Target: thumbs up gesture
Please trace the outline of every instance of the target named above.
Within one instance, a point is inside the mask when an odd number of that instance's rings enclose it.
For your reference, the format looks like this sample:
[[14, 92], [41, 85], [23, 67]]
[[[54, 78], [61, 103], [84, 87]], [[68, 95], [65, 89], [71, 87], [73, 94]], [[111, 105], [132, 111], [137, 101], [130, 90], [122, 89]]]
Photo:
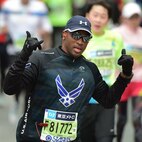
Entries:
[[124, 49], [123, 48], [121, 54], [122, 54], [120, 58], [118, 60], [118, 64], [122, 66], [122, 71], [125, 76], [129, 76], [128, 77], [132, 75], [132, 69], [134, 62], [133, 57], [130, 55], [126, 55], [126, 50]]

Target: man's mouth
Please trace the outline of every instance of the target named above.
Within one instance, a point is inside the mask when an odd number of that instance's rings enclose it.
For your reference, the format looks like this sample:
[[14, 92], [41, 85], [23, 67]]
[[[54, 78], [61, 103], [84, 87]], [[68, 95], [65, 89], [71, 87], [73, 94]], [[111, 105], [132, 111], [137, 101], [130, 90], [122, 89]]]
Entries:
[[76, 47], [74, 47], [74, 51], [77, 53], [81, 53], [82, 52], [82, 48]]

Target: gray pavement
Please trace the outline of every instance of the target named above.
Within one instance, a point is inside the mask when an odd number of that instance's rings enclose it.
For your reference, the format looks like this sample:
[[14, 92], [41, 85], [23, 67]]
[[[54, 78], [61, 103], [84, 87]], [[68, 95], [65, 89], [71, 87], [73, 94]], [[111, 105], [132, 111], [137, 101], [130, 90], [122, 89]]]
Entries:
[[[14, 105], [14, 96], [11, 96], [3, 95], [3, 97], [0, 96], [0, 142], [16, 142], [16, 137], [15, 139], [16, 133], [16, 131], [17, 123], [19, 119], [22, 114], [22, 110], [23, 102], [24, 99], [21, 95], [20, 100], [20, 106], [17, 106], [15, 107], [17, 111], [17, 115], [16, 119], [13, 115], [13, 111], [12, 109]], [[126, 128], [125, 126], [125, 131], [123, 135], [123, 141], [121, 142], [134, 142], [134, 132], [133, 128], [131, 124], [131, 119], [129, 119]], [[129, 116], [131, 112], [131, 107], [129, 105]], [[113, 142], [117, 142], [115, 138], [113, 141]], [[117, 119], [117, 112], [116, 114], [116, 121]]]
[[12, 111], [14, 104], [14, 96], [10, 96], [4, 95], [2, 96], [0, 96], [0, 142], [16, 142], [16, 137], [15, 139], [16, 133], [16, 128], [18, 120], [21, 114], [21, 108], [22, 110], [21, 105], [19, 108], [17, 112], [17, 114], [15, 117], [14, 114]]

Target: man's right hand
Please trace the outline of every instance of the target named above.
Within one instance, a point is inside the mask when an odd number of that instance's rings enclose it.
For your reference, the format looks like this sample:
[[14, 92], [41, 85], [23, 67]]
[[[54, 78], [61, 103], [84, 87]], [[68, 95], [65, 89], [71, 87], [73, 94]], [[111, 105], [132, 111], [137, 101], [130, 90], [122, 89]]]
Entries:
[[24, 44], [22, 52], [23, 52], [28, 56], [30, 56], [32, 53], [34, 49], [35, 51], [38, 47], [39, 50], [41, 50], [41, 45], [43, 42], [43, 40], [39, 41], [38, 40], [37, 38], [33, 37], [32, 38], [30, 32], [26, 31], [27, 37]]

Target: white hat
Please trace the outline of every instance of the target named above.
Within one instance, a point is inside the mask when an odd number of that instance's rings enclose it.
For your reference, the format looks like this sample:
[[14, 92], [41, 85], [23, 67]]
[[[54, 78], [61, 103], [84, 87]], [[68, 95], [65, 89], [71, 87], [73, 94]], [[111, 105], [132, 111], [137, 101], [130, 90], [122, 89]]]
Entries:
[[137, 14], [141, 16], [142, 14], [140, 6], [136, 3], [132, 2], [128, 2], [130, 3], [125, 4], [122, 10], [122, 16], [126, 18], [129, 18], [135, 14]]

